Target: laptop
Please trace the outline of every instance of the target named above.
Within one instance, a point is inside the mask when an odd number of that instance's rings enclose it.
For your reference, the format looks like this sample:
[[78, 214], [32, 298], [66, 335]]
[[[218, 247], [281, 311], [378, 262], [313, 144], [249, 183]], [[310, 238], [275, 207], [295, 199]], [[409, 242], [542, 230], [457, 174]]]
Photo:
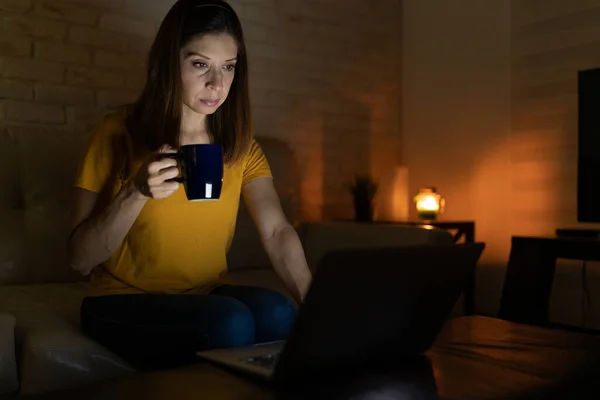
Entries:
[[334, 251], [325, 255], [320, 262], [307, 295], [299, 310], [291, 333], [287, 340], [250, 346], [202, 351], [196, 354], [202, 358], [245, 374], [249, 374], [268, 382], [304, 379], [325, 374], [341, 368], [360, 368], [365, 365], [390, 363], [424, 353], [432, 345], [468, 282], [485, 247], [484, 243], [437, 245]]

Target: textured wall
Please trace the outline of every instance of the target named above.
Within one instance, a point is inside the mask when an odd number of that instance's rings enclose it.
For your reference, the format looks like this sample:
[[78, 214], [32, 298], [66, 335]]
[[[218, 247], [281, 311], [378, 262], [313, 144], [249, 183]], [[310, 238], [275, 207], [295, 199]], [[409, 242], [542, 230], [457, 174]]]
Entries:
[[[558, 227], [576, 225], [577, 88], [577, 70], [600, 66], [600, 0], [522, 0], [487, 2], [475, 0], [459, 0], [443, 4], [436, 0], [422, 0], [418, 2], [405, 2], [403, 13], [403, 121], [402, 132], [403, 163], [409, 167], [411, 192], [421, 186], [436, 185], [448, 201], [446, 219], [476, 220], [478, 239], [488, 243], [477, 276], [477, 312], [494, 315], [498, 309], [512, 235], [549, 235]], [[553, 320], [591, 327], [600, 327], [600, 280], [598, 263], [588, 263], [587, 283], [591, 296], [591, 307], [582, 305], [584, 294], [581, 281], [582, 261], [559, 260], [552, 296], [550, 316]]]
[[510, 246], [510, 211], [511, 201], [509, 139], [510, 129], [510, 58], [510, 8], [507, 1], [458, 0], [443, 2], [436, 0], [405, 1], [403, 13], [403, 114], [402, 136], [403, 160], [409, 171], [410, 193], [415, 193], [422, 186], [436, 186], [447, 201], [446, 214], [441, 217], [445, 220], [474, 220], [476, 224], [476, 240], [485, 241], [487, 245], [477, 277], [477, 312], [495, 314], [499, 303], [506, 263]]
[[[552, 234], [556, 227], [577, 226], [577, 74], [579, 70], [600, 67], [600, 0], [512, 0], [512, 42], [513, 46], [512, 69], [512, 127], [510, 141], [512, 173], [513, 207], [511, 218], [513, 234]], [[600, 328], [600, 263], [589, 263], [587, 281], [591, 297], [591, 305], [582, 304], [583, 294], [581, 276], [583, 262], [563, 260], [558, 263], [551, 305], [551, 317], [556, 320], [578, 325], [583, 323], [589, 327]]]
[[[268, 136], [284, 140], [294, 151], [302, 178], [303, 215], [308, 219], [351, 216], [350, 198], [344, 186], [355, 171], [372, 171], [382, 184], [379, 200], [380, 215], [393, 213], [394, 172], [400, 156], [399, 112], [400, 0], [382, 0], [367, 2], [360, 0], [237, 0], [232, 3], [242, 19], [250, 52], [252, 97], [257, 136]], [[0, 125], [4, 130], [23, 125], [52, 134], [66, 129], [82, 135], [108, 108], [130, 102], [136, 97], [143, 83], [143, 67], [147, 50], [160, 20], [172, 4], [173, 0], [0, 0]]]
[[600, 67], [600, 1], [579, 0], [566, 2], [556, 0], [544, 1], [513, 1], [513, 81], [512, 112], [513, 116], [511, 140], [513, 175], [513, 186], [521, 200], [514, 211], [515, 230], [521, 233], [552, 233], [556, 227], [576, 225], [577, 123], [577, 70]]

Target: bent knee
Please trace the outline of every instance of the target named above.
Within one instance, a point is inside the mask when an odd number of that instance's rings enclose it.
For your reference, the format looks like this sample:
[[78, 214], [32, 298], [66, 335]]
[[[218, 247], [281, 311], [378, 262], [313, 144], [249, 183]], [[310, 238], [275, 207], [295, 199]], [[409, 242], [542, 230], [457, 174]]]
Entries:
[[256, 329], [256, 340], [262, 342], [280, 340], [287, 338], [292, 328], [295, 318], [295, 310], [289, 299], [280, 293], [273, 291], [265, 293], [258, 310], [253, 310], [254, 314]]
[[230, 298], [225, 298], [220, 305], [217, 319], [213, 323], [209, 330], [210, 334], [208, 347], [213, 348], [222, 348], [244, 346], [253, 344], [255, 340], [255, 322], [251, 311], [243, 302]]

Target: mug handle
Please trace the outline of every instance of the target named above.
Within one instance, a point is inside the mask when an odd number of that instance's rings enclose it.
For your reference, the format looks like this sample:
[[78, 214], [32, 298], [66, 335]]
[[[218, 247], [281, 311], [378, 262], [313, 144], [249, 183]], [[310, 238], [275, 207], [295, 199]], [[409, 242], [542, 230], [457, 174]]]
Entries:
[[[181, 159], [181, 153], [177, 152], [179, 153], [163, 153], [162, 156], [164, 157], [171, 158], [175, 159], [178, 163], [178, 167], [180, 168], [179, 163], [180, 165]], [[184, 179], [183, 176], [179, 176], [168, 180], [166, 181], [173, 182], [184, 183]], [[181, 170], [180, 173], [181, 175]]]

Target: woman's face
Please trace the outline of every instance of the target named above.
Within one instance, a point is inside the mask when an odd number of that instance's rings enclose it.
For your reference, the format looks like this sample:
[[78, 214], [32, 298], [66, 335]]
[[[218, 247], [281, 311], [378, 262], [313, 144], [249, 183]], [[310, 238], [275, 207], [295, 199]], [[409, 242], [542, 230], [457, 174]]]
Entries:
[[185, 106], [197, 113], [205, 115], [212, 114], [225, 102], [234, 78], [237, 53], [237, 46], [232, 36], [228, 34], [210, 34], [199, 38], [193, 39], [181, 50], [181, 73], [183, 85], [183, 101]]

